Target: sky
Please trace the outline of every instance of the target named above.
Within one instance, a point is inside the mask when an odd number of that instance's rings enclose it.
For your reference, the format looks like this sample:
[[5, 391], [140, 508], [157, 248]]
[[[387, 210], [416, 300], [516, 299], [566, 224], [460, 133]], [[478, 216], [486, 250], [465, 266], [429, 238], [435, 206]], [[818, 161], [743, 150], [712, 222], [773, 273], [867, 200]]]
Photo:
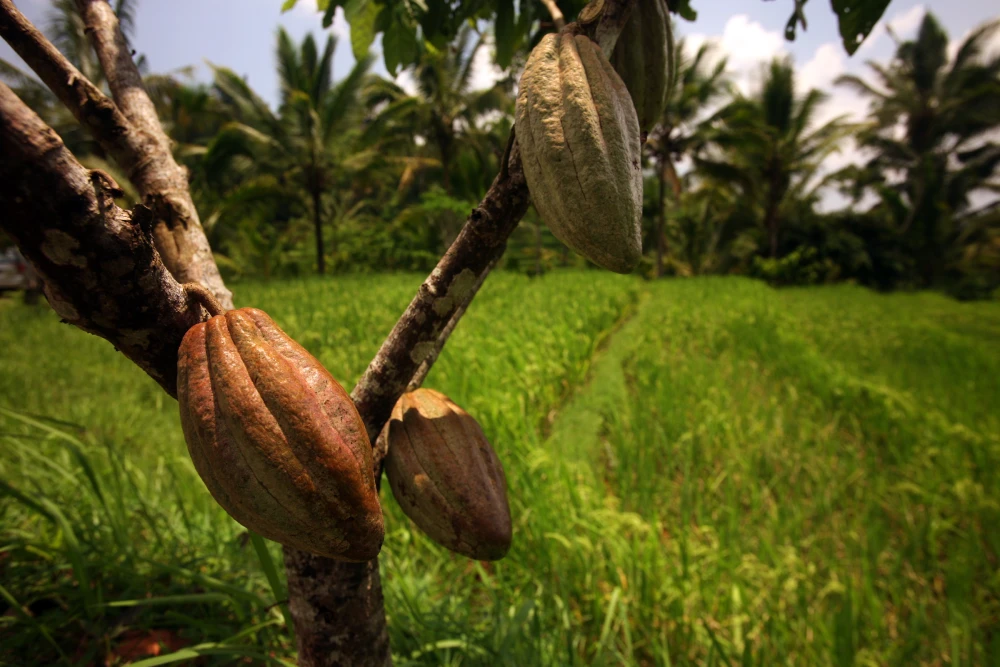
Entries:
[[[891, 0], [881, 22], [853, 56], [847, 56], [841, 43], [834, 14], [824, 0], [816, 0], [806, 6], [808, 30], [799, 30], [796, 41], [788, 43], [782, 35], [793, 5], [792, 0], [698, 0], [692, 3], [699, 12], [697, 22], [679, 21], [679, 32], [693, 46], [710, 39], [728, 59], [734, 80], [745, 93], [751, 91], [759, 80], [760, 64], [777, 55], [791, 55], [796, 65], [800, 91], [811, 87], [825, 90], [830, 96], [821, 113], [823, 119], [845, 114], [860, 119], [868, 108], [864, 99], [832, 82], [843, 73], [866, 74], [865, 60], [888, 61], [895, 49], [885, 25], [903, 40], [914, 35], [926, 10], [935, 14], [956, 46], [973, 28], [988, 20], [1000, 18], [1000, 7], [995, 0]], [[314, 0], [300, 0], [296, 7], [285, 14], [280, 12], [281, 0], [138, 0], [137, 23], [133, 43], [137, 51], [145, 55], [151, 72], [168, 72], [194, 65], [199, 81], [211, 80], [206, 62], [226, 66], [243, 76], [262, 97], [274, 104], [279, 94], [274, 54], [277, 26], [282, 25], [297, 41], [311, 31], [319, 37], [324, 31]], [[334, 78], [343, 77], [353, 65], [348, 26], [339, 9], [331, 31], [339, 39], [334, 62]], [[15, 0], [15, 6], [44, 31], [51, 0]], [[489, 87], [498, 75], [486, 49], [480, 51], [475, 72], [476, 86]], [[826, 168], [831, 170], [863, 158], [849, 141], [841, 151], [827, 160]], [[5, 43], [0, 42], [0, 58], [27, 69]], [[822, 206], [828, 209], [844, 205], [839, 196], [829, 192]], [[375, 70], [386, 76], [384, 65], [379, 57]], [[398, 81], [407, 88], [412, 83], [404, 73]], [[1000, 35], [993, 46], [1000, 54]], [[372, 48], [379, 50], [379, 39]]]

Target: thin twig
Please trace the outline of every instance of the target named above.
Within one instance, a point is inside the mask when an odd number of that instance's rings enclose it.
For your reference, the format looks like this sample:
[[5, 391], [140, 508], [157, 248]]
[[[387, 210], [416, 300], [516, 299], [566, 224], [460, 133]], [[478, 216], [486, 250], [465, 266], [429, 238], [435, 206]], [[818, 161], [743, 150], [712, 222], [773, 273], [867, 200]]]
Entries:
[[565, 26], [565, 20], [563, 14], [554, 0], [541, 0], [548, 10], [552, 18], [557, 31], [561, 31]]
[[171, 141], [161, 126], [156, 109], [146, 90], [129, 48], [121, 31], [118, 19], [107, 0], [76, 0], [76, 4], [86, 26], [86, 30], [103, 69], [114, 100], [130, 123], [144, 139], [142, 159], [124, 164], [130, 171], [130, 176], [144, 198], [150, 201], [160, 220], [154, 228], [154, 240], [167, 267], [181, 283], [199, 282], [212, 291], [223, 306], [232, 308], [232, 297], [222, 280], [189, 190], [187, 170], [179, 165], [173, 157]]
[[211, 318], [225, 313], [226, 309], [222, 307], [218, 301], [211, 292], [198, 283], [186, 283], [181, 286], [185, 291], [190, 299], [204, 308], [209, 314]]

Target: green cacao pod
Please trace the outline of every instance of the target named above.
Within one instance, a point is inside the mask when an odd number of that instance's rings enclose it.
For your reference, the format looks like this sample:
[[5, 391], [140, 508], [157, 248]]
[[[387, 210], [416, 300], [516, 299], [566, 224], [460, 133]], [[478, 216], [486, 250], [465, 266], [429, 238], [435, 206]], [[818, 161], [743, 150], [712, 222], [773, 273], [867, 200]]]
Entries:
[[506, 480], [501, 464], [478, 423], [445, 395], [430, 389], [419, 389], [401, 396], [395, 407], [389, 425], [389, 446], [385, 464], [385, 471], [395, 498], [404, 512], [422, 531], [439, 544], [459, 554], [478, 560], [498, 560], [506, 554], [511, 544], [511, 520], [506, 491]]
[[189, 329], [178, 351], [178, 400], [183, 431], [194, 465], [213, 497], [237, 522], [267, 538], [304, 551], [339, 560], [367, 561], [379, 554], [384, 534], [382, 514], [375, 485], [371, 450], [364, 425], [349, 395], [317, 360], [281, 330], [263, 311], [250, 308], [227, 311]]
[[669, 12], [664, 0], [638, 0], [616, 43], [611, 62], [626, 85], [637, 113], [640, 130], [648, 133], [660, 119], [664, 111], [672, 82], [672, 68], [673, 40]]
[[559, 240], [600, 266], [619, 273], [629, 273], [641, 258], [642, 175], [640, 133], [635, 109], [625, 85], [596, 44], [583, 35], [547, 34], [531, 53], [520, 81], [516, 105], [516, 137], [521, 150], [523, 169], [534, 204], [542, 219]]

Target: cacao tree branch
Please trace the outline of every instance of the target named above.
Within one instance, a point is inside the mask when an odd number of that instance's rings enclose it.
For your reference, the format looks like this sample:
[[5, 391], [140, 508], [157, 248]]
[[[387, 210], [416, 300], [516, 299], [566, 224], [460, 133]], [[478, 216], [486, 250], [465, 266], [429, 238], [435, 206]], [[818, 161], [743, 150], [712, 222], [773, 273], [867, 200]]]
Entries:
[[130, 176], [144, 198], [155, 198], [158, 221], [154, 228], [154, 238], [164, 262], [180, 283], [200, 282], [213, 293], [225, 308], [232, 308], [232, 295], [223, 283], [190, 193], [187, 170], [179, 165], [173, 157], [170, 139], [163, 130], [154, 105], [147, 92], [120, 28], [118, 19], [107, 0], [75, 0], [115, 101], [131, 124], [143, 139], [144, 159], [123, 165], [135, 174]]
[[10, 0], [0, 0], [0, 35], [43, 81], [46, 85], [107, 152], [125, 167], [130, 179], [135, 178], [128, 166], [138, 163], [142, 154], [140, 140], [124, 115], [112, 101], [74, 66], [17, 9]]
[[455, 313], [470, 302], [476, 285], [505, 247], [506, 240], [526, 212], [530, 199], [520, 160], [520, 152], [515, 141], [511, 153], [506, 178], [497, 177], [479, 206], [473, 210], [459, 235], [431, 273], [420, 287], [417, 294], [396, 324], [352, 392], [352, 397], [366, 425], [371, 441], [375, 439], [388, 419], [392, 409], [420, 366], [436, 348], [438, 338]]
[[500, 258], [499, 254], [479, 277], [473, 286], [467, 302], [457, 308], [451, 318], [439, 334], [434, 347], [420, 365], [407, 386], [406, 391], [414, 391], [422, 386], [422, 384], [460, 320], [490, 273], [496, 266]]
[[189, 301], [184, 291], [163, 265], [151, 239], [152, 214], [142, 205], [130, 213], [116, 206], [117, 185], [101, 172], [87, 170], [76, 160], [57, 135], [5, 85], [0, 83], [0, 211], [0, 224], [41, 276], [48, 301], [64, 321], [108, 340], [158, 382], [172, 396], [176, 394], [177, 349], [185, 332], [204, 317], [200, 306]]
[[174, 161], [168, 139], [159, 124], [157, 116], [118, 28], [117, 19], [107, 2], [79, 3], [81, 12], [88, 20], [88, 33], [102, 46], [98, 51], [117, 104], [87, 79], [20, 13], [10, 0], [0, 0], [0, 34], [125, 171], [156, 215], [154, 241], [163, 261], [174, 276], [182, 282], [202, 282], [227, 308], [232, 306], [231, 294], [223, 284], [190, 196], [186, 171]]
[[[473, 287], [469, 302], [458, 308], [438, 336], [435, 342], [434, 347], [418, 368], [406, 388], [406, 392], [414, 391], [420, 387], [436, 361], [441, 351], [471, 302], [471, 298], [477, 293], [489, 274], [499, 261], [499, 255], [479, 278]], [[388, 452], [388, 425], [382, 427], [382, 429], [374, 445], [374, 463], [376, 484], [379, 488], [383, 469], [384, 460]]]
[[[351, 394], [367, 429], [370, 440], [375, 443], [397, 401], [418, 372], [428, 372], [448, 335], [503, 251], [507, 239], [527, 210], [529, 195], [520, 159], [520, 151], [515, 140], [507, 160], [479, 206], [473, 210], [458, 237], [422, 285]], [[295, 625], [300, 665], [306, 667], [342, 665], [377, 666], [392, 664], [377, 560], [366, 563], [345, 563], [317, 557], [286, 547], [284, 551], [290, 598], [290, 609]], [[601, 47], [609, 54], [635, 0], [606, 0], [601, 18], [585, 28], [601, 35]]]

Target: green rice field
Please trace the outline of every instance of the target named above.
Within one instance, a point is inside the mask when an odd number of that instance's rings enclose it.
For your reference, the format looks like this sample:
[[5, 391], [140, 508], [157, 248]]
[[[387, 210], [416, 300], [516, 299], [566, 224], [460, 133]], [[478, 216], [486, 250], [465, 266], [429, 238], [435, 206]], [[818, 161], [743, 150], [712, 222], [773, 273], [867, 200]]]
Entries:
[[[848, 285], [778, 290], [745, 278], [721, 277], [647, 282], [631, 277], [583, 271], [554, 273], [538, 279], [505, 273], [490, 277], [424, 384], [444, 392], [479, 420], [506, 467], [514, 526], [512, 551], [500, 563], [473, 563], [434, 545], [405, 519], [384, 484], [386, 538], [380, 560], [396, 665], [899, 665], [1000, 666], [1000, 303], [960, 303], [934, 293], [883, 295]], [[294, 640], [286, 624], [280, 547], [246, 534], [210, 498], [187, 456], [174, 400], [106, 342], [61, 323], [51, 310], [0, 299], [0, 665], [191, 664], [295, 664]], [[237, 305], [261, 307], [351, 388], [419, 285], [420, 275], [234, 284]]]

